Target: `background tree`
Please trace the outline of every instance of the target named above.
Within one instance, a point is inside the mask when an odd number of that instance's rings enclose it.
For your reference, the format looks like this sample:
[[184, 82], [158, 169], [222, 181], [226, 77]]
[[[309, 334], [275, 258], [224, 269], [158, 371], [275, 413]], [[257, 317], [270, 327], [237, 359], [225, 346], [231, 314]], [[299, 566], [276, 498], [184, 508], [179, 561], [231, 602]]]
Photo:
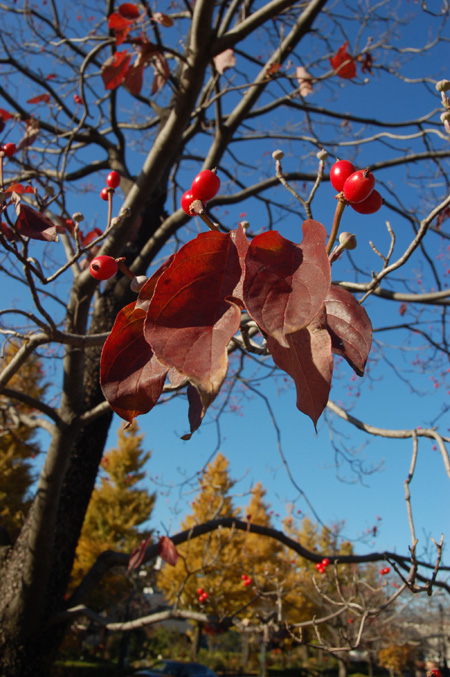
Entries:
[[[103, 472], [100, 481], [93, 491], [78, 544], [72, 575], [71, 589], [79, 583], [95, 562], [102, 552], [109, 549], [129, 553], [137, 547], [141, 539], [148, 536], [149, 529], [142, 531], [142, 525], [150, 520], [156, 496], [141, 485], [145, 475], [144, 466], [150, 458], [150, 453], [142, 450], [143, 435], [138, 434], [137, 424], [125, 431], [119, 429], [117, 448], [107, 451], [102, 459], [101, 466]], [[118, 591], [123, 591], [126, 583], [122, 572], [111, 573], [95, 591], [95, 604], [112, 603]]]
[[[238, 225], [241, 201], [251, 216], [248, 236], [286, 224], [284, 236], [299, 241], [299, 216], [311, 216], [314, 196], [329, 176], [322, 149], [374, 170], [385, 197], [385, 207], [396, 221], [361, 259], [350, 258], [332, 269], [343, 288], [368, 296], [377, 332], [399, 331], [411, 348], [418, 348], [418, 336], [427, 346], [426, 357], [407, 369], [431, 370], [439, 389], [445, 381], [444, 360], [448, 358], [445, 226], [448, 213], [448, 120], [438, 117], [450, 107], [444, 92], [437, 94], [434, 87], [443, 74], [431, 74], [422, 58], [434, 53], [435, 63], [444, 64], [442, 33], [449, 9], [432, 12], [420, 7], [433, 35], [411, 53], [406, 30], [401, 46], [392, 35], [402, 24], [393, 20], [390, 3], [375, 3], [362, 12], [358, 2], [347, 4], [344, 13], [324, 0], [295, 4], [290, 1], [163, 3], [154, 14], [146, 2], [120, 16], [112, 2], [51, 3], [38, 8], [25, 3], [0, 3], [4, 77], [0, 86], [2, 143], [3, 220], [1, 241], [5, 254], [1, 274], [21, 291], [20, 306], [12, 300], [2, 312], [2, 334], [16, 337], [21, 347], [1, 374], [0, 387], [10, 388], [11, 380], [38, 349], [53, 358], [52, 393], [26, 402], [40, 414], [32, 419], [47, 432], [47, 452], [33, 502], [14, 547], [4, 551], [0, 590], [0, 654], [4, 673], [46, 675], [68, 620], [51, 626], [52, 618], [84, 599], [96, 576], [85, 579], [69, 600], [65, 599], [81, 529], [95, 483], [112, 416], [99, 385], [99, 353], [119, 311], [137, 298], [123, 273], [100, 285], [86, 270], [94, 252], [125, 258], [132, 275], [143, 275], [197, 233], [198, 222], [179, 207], [181, 197], [200, 168], [217, 168], [222, 179], [222, 192], [207, 203], [222, 234]], [[440, 430], [445, 404], [429, 428], [397, 430], [367, 424], [330, 400], [331, 426], [341, 419], [371, 434], [412, 440], [414, 458], [419, 444], [433, 440], [450, 475], [446, 432]], [[100, 202], [90, 203], [91, 188], [100, 189], [107, 171], [119, 171], [124, 200], [109, 210], [121, 215], [105, 228], [94, 225]], [[233, 340], [244, 370], [249, 352], [251, 365], [267, 363], [263, 340], [250, 341], [256, 328], [242, 312], [242, 333]], [[400, 100], [394, 116], [373, 116], [371, 107], [382, 95], [393, 77]], [[281, 145], [290, 154], [283, 166], [262, 163], [261, 137], [272, 151]], [[301, 201], [275, 190], [283, 179], [296, 183]], [[313, 216], [325, 220], [330, 234], [332, 216], [318, 207]], [[377, 359], [392, 365], [384, 345], [377, 344]], [[143, 309], [134, 307], [133, 318], [141, 322]], [[19, 392], [8, 393], [18, 404], [24, 400]], [[387, 325], [385, 307], [396, 309]], [[318, 94], [314, 104], [307, 101], [312, 89]], [[115, 559], [104, 556], [99, 567]], [[62, 246], [55, 244], [56, 230]]]
[[[36, 428], [32, 420], [34, 408], [26, 404], [27, 396], [36, 400], [43, 398], [46, 390], [41, 360], [34, 355], [26, 364], [22, 370], [11, 379], [10, 386], [12, 394], [19, 393], [23, 399], [22, 403], [14, 405], [7, 393], [0, 400], [2, 423], [0, 438], [0, 537], [5, 539], [4, 546], [15, 540], [24, 522], [31, 500], [31, 486], [34, 478], [32, 461], [39, 452], [39, 446], [36, 439]], [[7, 365], [17, 352], [19, 346], [10, 342], [4, 347], [3, 362]]]

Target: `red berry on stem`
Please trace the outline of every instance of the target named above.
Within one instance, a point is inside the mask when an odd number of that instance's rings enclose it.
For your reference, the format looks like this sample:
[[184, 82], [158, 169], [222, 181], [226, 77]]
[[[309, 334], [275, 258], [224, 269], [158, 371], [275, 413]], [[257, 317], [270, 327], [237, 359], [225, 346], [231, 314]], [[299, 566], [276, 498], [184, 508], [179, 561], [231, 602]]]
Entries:
[[367, 169], [359, 170], [350, 175], [346, 180], [344, 184], [343, 191], [345, 199], [351, 203], [357, 203], [361, 202], [367, 198], [373, 190], [375, 185], [375, 178], [371, 172]]
[[340, 193], [343, 189], [345, 181], [355, 172], [355, 168], [353, 164], [346, 160], [338, 160], [332, 167], [330, 171], [330, 180], [333, 187]]
[[106, 187], [101, 190], [100, 195], [101, 199], [105, 201], [108, 201], [109, 197], [109, 193], [108, 188], [107, 189]]
[[115, 259], [110, 256], [106, 255], [100, 255], [95, 258], [91, 261], [89, 269], [91, 274], [95, 279], [100, 280], [106, 280], [111, 278], [117, 273], [118, 269], [118, 264]]
[[116, 171], [113, 171], [108, 174], [106, 182], [107, 182], [108, 187], [115, 189], [115, 188], [119, 187], [121, 180], [120, 174]]
[[195, 178], [192, 184], [191, 191], [195, 199], [201, 200], [202, 202], [206, 202], [214, 197], [220, 189], [220, 180], [216, 173], [210, 170], [202, 170]]
[[193, 215], [189, 208], [192, 203], [195, 199], [191, 191], [186, 191], [183, 195], [181, 199], [181, 206], [185, 213], [191, 216]]
[[327, 567], [328, 566], [330, 562], [328, 558], [324, 558], [321, 563], [323, 567]]
[[15, 144], [11, 142], [4, 144], [1, 149], [6, 157], [10, 157], [16, 153], [17, 149]]
[[361, 214], [372, 214], [377, 212], [381, 207], [383, 203], [383, 198], [377, 190], [373, 190], [367, 198], [361, 202], [349, 205], [356, 211]]

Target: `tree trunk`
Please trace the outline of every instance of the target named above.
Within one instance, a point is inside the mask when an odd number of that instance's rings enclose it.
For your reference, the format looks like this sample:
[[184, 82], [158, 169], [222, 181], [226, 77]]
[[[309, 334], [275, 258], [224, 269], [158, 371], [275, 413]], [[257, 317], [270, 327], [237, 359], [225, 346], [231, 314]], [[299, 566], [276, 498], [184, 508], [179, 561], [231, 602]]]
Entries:
[[194, 630], [194, 635], [191, 647], [191, 655], [192, 661], [197, 661], [198, 653], [200, 648], [202, 637], [202, 623], [198, 622], [200, 623], [196, 623]]
[[[61, 489], [57, 497], [57, 510], [54, 526], [49, 525], [47, 537], [50, 543], [46, 553], [49, 559], [46, 574], [39, 576], [39, 570], [31, 551], [30, 541], [36, 528], [34, 517], [36, 498], [29, 512], [24, 526], [14, 546], [1, 548], [3, 555], [0, 579], [0, 675], [10, 677], [48, 677], [58, 649], [68, 628], [67, 624], [46, 626], [51, 616], [66, 609], [65, 599], [78, 541], [102, 456], [112, 418], [111, 411], [82, 428], [77, 435], [61, 434], [59, 455], [65, 457]], [[128, 285], [123, 285], [119, 279], [108, 287], [97, 301], [89, 332], [94, 334], [109, 331], [119, 310], [133, 299]], [[78, 413], [90, 410], [104, 400], [99, 383], [99, 365], [101, 348], [86, 348], [84, 360], [84, 402], [78, 402]], [[156, 209], [153, 200], [147, 221], [147, 238], [152, 226], [155, 230], [160, 224], [162, 211]], [[162, 205], [165, 199], [165, 194], [157, 202]], [[131, 244], [131, 248], [139, 246], [136, 242]]]

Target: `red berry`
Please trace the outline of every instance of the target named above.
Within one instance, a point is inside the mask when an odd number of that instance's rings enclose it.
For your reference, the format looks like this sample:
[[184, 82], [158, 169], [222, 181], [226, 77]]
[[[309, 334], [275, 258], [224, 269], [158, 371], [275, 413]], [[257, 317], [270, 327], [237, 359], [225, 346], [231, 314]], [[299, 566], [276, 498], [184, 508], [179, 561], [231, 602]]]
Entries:
[[100, 255], [95, 258], [91, 261], [89, 269], [91, 274], [95, 279], [100, 280], [106, 280], [111, 278], [117, 273], [118, 269], [118, 265], [115, 259], [110, 256], [106, 255]]
[[350, 162], [346, 160], [338, 160], [332, 167], [330, 173], [330, 180], [333, 187], [340, 193], [343, 189], [345, 181], [355, 172], [354, 165]]
[[102, 200], [107, 201], [109, 200], [109, 192], [107, 188], [106, 187], [102, 189], [100, 193], [100, 196]]
[[203, 201], [201, 202], [206, 202], [214, 197], [220, 189], [220, 180], [216, 173], [210, 170], [202, 170], [195, 178], [192, 184], [191, 191], [194, 198]]
[[197, 591], [198, 595], [200, 595], [204, 593], [204, 589], [200, 587]]
[[119, 187], [121, 180], [120, 174], [116, 171], [113, 171], [108, 174], [106, 182], [107, 182], [108, 187], [115, 189], [115, 188]]
[[321, 562], [315, 565], [315, 567], [319, 573], [323, 574], [324, 572], [325, 574], [325, 568]]
[[207, 592], [203, 592], [199, 597], [199, 600], [201, 603], [205, 601], [208, 597], [209, 596]]
[[186, 191], [183, 195], [181, 199], [181, 206], [185, 213], [191, 216], [194, 215], [190, 212], [189, 208], [192, 203], [195, 199], [191, 191]]
[[11, 142], [4, 144], [1, 149], [6, 157], [10, 157], [16, 153], [17, 149], [15, 144]]
[[248, 576], [246, 574], [242, 574], [241, 579], [242, 577], [243, 582], [244, 581], [248, 580]]
[[248, 579], [244, 580], [244, 586], [246, 587], [252, 584], [252, 579], [250, 578], [246, 578]]
[[350, 175], [345, 181], [343, 189], [344, 196], [347, 201], [351, 203], [357, 203], [361, 202], [367, 198], [373, 190], [375, 185], [375, 178], [371, 172], [367, 169], [363, 170], [359, 170]]
[[355, 203], [350, 206], [357, 212], [361, 214], [372, 214], [377, 212], [381, 207], [383, 203], [383, 198], [377, 190], [373, 190], [367, 198], [361, 202]]
[[324, 558], [321, 563], [323, 567], [327, 567], [328, 566], [330, 562], [328, 558]]
[[76, 104], [80, 104], [82, 103], [82, 99], [81, 98], [78, 94], [74, 94], [73, 97], [74, 101]]

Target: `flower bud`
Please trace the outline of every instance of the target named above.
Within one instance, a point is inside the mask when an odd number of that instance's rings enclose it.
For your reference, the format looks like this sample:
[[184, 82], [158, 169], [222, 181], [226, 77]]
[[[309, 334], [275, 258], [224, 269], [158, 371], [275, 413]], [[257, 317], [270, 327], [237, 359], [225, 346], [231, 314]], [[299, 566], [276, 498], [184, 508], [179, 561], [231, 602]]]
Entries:
[[450, 81], [448, 80], [441, 80], [437, 82], [435, 87], [438, 92], [444, 92], [450, 90]]
[[339, 243], [344, 249], [353, 250], [357, 247], [357, 241], [355, 235], [348, 232], [342, 232], [339, 236]]
[[328, 158], [329, 154], [328, 153], [325, 149], [321, 149], [316, 155], [316, 156], [319, 161], [324, 161]]
[[79, 223], [83, 221], [84, 220], [84, 216], [81, 212], [77, 212], [72, 215], [72, 219], [77, 223]]
[[277, 161], [280, 161], [284, 156], [284, 152], [281, 150], [275, 150], [272, 154], [272, 158]]

